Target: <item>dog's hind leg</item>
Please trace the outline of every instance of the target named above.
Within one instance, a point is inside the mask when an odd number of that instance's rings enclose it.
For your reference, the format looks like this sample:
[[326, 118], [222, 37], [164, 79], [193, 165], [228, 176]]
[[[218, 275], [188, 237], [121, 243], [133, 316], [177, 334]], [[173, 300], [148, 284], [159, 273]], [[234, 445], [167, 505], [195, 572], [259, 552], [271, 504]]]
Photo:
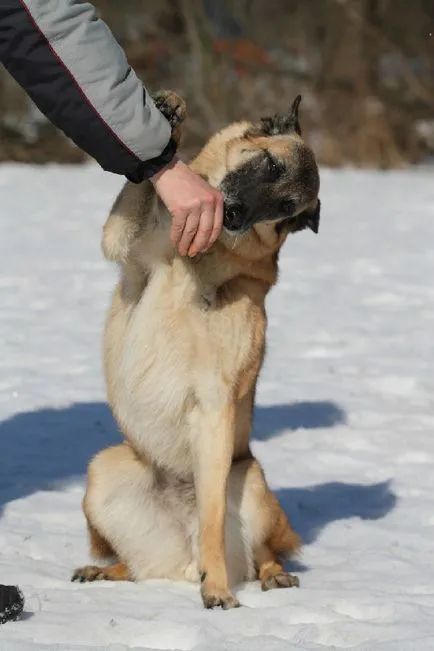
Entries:
[[270, 525], [270, 532], [267, 541], [267, 545], [276, 558], [290, 558], [298, 554], [300, 550], [302, 542], [300, 537], [294, 530], [279, 502], [275, 495], [269, 490], [268, 502]]
[[292, 528], [276, 497], [268, 487], [262, 467], [255, 458], [251, 457], [241, 461], [234, 463], [231, 470], [229, 486], [229, 509], [232, 514], [238, 513], [238, 524], [233, 517], [231, 522], [233, 541], [231, 547], [234, 552], [237, 548], [235, 543], [241, 536], [234, 527], [242, 527], [246, 551], [243, 557], [239, 552], [237, 559], [229, 557], [229, 563], [238, 579], [245, 573], [245, 559], [251, 557], [255, 565], [257, 576], [260, 580], [263, 590], [268, 590], [273, 588], [298, 586], [298, 579], [285, 571], [282, 564], [282, 560], [297, 553], [300, 546], [300, 538]]
[[263, 544], [255, 551], [255, 561], [258, 571], [258, 577], [261, 583], [262, 590], [266, 591], [275, 588], [280, 588], [299, 587], [299, 578], [285, 571], [279, 559], [275, 555], [267, 544]]
[[158, 475], [151, 465], [137, 455], [129, 445], [122, 444], [104, 450], [96, 455], [89, 465], [87, 486], [84, 501], [86, 516], [90, 524], [90, 530], [97, 532], [97, 537], [91, 535], [91, 545], [103, 541], [108, 552], [111, 548], [117, 560], [116, 564], [103, 568], [92, 566], [81, 568], [74, 574], [75, 580], [142, 580], [150, 578], [161, 578], [198, 580], [198, 573], [189, 536], [195, 505], [190, 503], [188, 490], [176, 487], [174, 480]]
[[86, 504], [83, 500], [83, 509], [86, 517], [88, 533], [90, 553], [91, 557], [95, 559], [108, 559], [116, 557], [116, 553], [104, 537], [99, 534], [99, 533], [91, 523], [86, 513]]
[[104, 567], [100, 567], [91, 565], [78, 568], [74, 573], [72, 577], [72, 581], [85, 582], [91, 582], [100, 580], [113, 581], [132, 581], [131, 575], [126, 565], [122, 563], [117, 563]]

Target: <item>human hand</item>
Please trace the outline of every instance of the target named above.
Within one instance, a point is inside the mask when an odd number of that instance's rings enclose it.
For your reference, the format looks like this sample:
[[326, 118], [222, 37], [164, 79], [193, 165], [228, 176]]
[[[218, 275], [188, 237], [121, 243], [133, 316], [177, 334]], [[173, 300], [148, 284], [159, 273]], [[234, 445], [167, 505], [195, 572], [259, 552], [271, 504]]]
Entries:
[[181, 255], [188, 255], [192, 257], [198, 253], [209, 249], [217, 239], [221, 231], [223, 222], [223, 194], [209, 184], [192, 170], [175, 155], [171, 162], [150, 179], [154, 186], [157, 193], [172, 215], [171, 236], [172, 243], [177, 247]]

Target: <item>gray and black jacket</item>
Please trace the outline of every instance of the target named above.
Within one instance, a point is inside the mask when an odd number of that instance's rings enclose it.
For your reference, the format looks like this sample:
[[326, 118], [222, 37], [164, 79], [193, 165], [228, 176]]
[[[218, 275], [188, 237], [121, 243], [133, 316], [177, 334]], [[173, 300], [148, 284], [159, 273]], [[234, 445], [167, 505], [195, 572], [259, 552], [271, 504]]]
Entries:
[[78, 0], [0, 0], [0, 61], [46, 117], [79, 147], [95, 159], [105, 170], [122, 175], [136, 183], [154, 174], [171, 160], [176, 150], [169, 123], [155, 105], [149, 93], [128, 64], [125, 54], [106, 24], [98, 18], [92, 4]]

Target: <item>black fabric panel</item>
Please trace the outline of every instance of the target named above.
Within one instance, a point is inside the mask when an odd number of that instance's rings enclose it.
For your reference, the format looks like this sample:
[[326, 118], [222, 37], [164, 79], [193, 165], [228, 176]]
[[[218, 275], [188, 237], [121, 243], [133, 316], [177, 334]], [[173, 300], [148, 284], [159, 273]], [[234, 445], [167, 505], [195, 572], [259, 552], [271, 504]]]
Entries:
[[[124, 176], [134, 183], [138, 183], [154, 174], [171, 160], [176, 150], [176, 143], [171, 139], [160, 156], [147, 161], [142, 161], [121, 142], [93, 107], [87, 100], [76, 81], [51, 48], [47, 40], [19, 0], [0, 0], [0, 62], [29, 96], [47, 118], [79, 147], [96, 160], [103, 169]], [[144, 103], [147, 98], [144, 91]]]

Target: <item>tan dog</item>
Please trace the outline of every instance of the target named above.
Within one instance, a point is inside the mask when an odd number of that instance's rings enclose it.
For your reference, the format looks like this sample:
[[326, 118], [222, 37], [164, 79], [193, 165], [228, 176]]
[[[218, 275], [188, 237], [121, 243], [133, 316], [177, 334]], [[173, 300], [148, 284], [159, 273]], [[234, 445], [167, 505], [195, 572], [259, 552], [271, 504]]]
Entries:
[[[104, 339], [105, 376], [109, 403], [126, 442], [98, 453], [89, 466], [87, 489], [83, 504], [90, 534], [91, 553], [96, 558], [115, 558], [114, 564], [105, 567], [87, 566], [76, 571], [72, 580], [89, 581], [97, 579], [140, 580], [151, 578], [185, 579], [200, 582], [204, 606], [230, 608], [239, 605], [230, 588], [239, 581], [260, 579], [263, 589], [298, 585], [298, 579], [283, 571], [282, 560], [298, 551], [300, 541], [266, 482], [261, 466], [252, 456], [249, 445], [256, 385], [264, 356], [266, 325], [265, 297], [277, 278], [279, 250], [288, 234], [310, 226], [316, 233], [319, 222], [319, 174], [313, 154], [301, 138], [298, 118], [299, 96], [286, 116], [232, 124], [211, 138], [190, 167], [225, 192], [225, 226], [219, 239], [207, 253], [191, 258], [180, 256], [169, 242], [170, 217], [148, 181], [140, 185], [125, 184], [104, 227], [103, 250], [107, 259], [119, 263], [120, 275], [107, 320]], [[177, 138], [186, 109], [181, 99], [171, 93], [160, 93], [155, 101], [170, 120]]]

